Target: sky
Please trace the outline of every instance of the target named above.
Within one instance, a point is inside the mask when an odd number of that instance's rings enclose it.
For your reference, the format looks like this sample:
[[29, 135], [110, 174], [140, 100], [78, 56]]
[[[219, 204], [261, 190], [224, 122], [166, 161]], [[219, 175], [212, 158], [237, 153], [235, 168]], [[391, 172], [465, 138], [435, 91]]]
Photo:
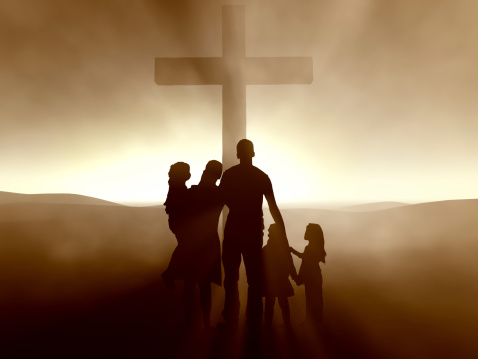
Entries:
[[154, 81], [154, 57], [195, 57], [222, 56], [221, 11], [223, 5], [244, 4], [246, 20], [246, 55], [256, 57], [313, 56], [314, 81], [309, 85], [247, 86], [247, 137], [255, 143], [254, 164], [266, 172], [272, 180], [276, 198], [280, 205], [312, 205], [329, 202], [352, 203], [387, 201], [418, 202], [477, 197], [476, 181], [478, 172], [475, 162], [478, 151], [478, 101], [473, 97], [478, 91], [478, 21], [478, 3], [461, 0], [358, 0], [251, 1], [117, 0], [2, 0], [0, 6], [0, 191], [27, 193], [75, 193], [123, 203], [162, 203], [166, 197], [169, 166], [178, 161], [190, 163], [192, 175], [188, 185], [196, 184], [207, 161], [221, 158], [221, 86], [157, 86]]

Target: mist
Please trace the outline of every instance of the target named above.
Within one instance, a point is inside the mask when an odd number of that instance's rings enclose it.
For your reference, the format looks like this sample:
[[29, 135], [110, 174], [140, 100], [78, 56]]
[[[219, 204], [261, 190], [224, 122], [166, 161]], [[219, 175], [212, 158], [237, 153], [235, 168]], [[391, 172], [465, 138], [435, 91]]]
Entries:
[[[476, 6], [464, 1], [383, 2], [370, 0], [352, 4], [345, 1], [305, 1], [295, 5], [285, 1], [272, 0], [259, 2], [246, 1], [246, 54], [253, 57], [310, 56], [314, 59], [314, 80], [311, 85], [247, 86], [247, 132], [257, 147], [255, 163], [269, 174], [273, 181], [279, 202], [344, 201], [426, 201], [475, 197], [474, 180], [477, 176], [473, 155], [478, 149], [473, 134], [477, 131], [475, 94], [478, 81], [476, 70]], [[184, 86], [162, 87], [154, 84], [154, 57], [221, 56], [221, 6], [238, 2], [152, 1], [85, 1], [66, 4], [60, 1], [6, 0], [0, 7], [1, 94], [0, 119], [0, 160], [3, 165], [1, 190], [24, 193], [64, 192], [88, 195], [115, 201], [163, 201], [166, 194], [165, 176], [170, 164], [185, 160], [194, 168], [191, 183], [196, 183], [207, 160], [221, 158], [221, 86]], [[302, 192], [289, 193], [290, 183], [298, 184]]]

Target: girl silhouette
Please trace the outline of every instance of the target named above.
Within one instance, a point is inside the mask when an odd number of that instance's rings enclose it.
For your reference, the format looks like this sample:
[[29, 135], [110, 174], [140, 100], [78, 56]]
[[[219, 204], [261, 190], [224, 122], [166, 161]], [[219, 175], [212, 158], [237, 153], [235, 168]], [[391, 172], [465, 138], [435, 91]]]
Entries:
[[267, 244], [262, 249], [263, 268], [264, 280], [263, 278], [265, 302], [265, 322], [268, 327], [272, 325], [273, 312], [276, 298], [277, 298], [282, 311], [283, 322], [286, 326], [290, 326], [290, 312], [288, 298], [294, 295], [294, 291], [289, 280], [290, 275], [296, 282], [298, 278], [287, 243], [283, 232], [277, 224], [272, 224], [269, 228], [269, 236]]
[[305, 284], [306, 308], [306, 323], [316, 325], [322, 321], [323, 317], [322, 277], [321, 270], [319, 263], [321, 262], [325, 263], [326, 253], [324, 247], [324, 237], [322, 229], [319, 224], [311, 223], [307, 226], [304, 237], [309, 243], [305, 248], [304, 253], [301, 253], [290, 247], [291, 252], [303, 260], [299, 272], [299, 283]]

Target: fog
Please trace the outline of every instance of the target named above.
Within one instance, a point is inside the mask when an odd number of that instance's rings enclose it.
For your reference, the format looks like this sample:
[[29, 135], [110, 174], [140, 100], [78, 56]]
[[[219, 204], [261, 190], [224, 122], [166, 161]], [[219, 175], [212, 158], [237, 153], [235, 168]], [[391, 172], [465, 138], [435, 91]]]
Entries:
[[81, 1], [67, 4], [61, 1], [5, 0], [0, 6], [0, 95], [0, 160], [2, 164], [2, 190], [23, 193], [76, 193], [117, 201], [163, 201], [166, 194], [166, 175], [170, 164], [180, 161], [191, 163], [193, 174], [190, 184], [197, 183], [206, 161], [221, 158], [221, 86], [157, 86], [154, 82], [154, 57], [221, 56], [221, 11], [223, 4], [244, 4], [246, 8], [246, 55], [254, 57], [313, 56], [314, 82], [307, 85], [247, 86], [247, 136], [257, 145], [255, 163], [271, 175], [279, 203], [330, 201], [425, 201], [476, 197], [474, 155], [478, 149], [475, 141], [477, 104], [473, 97], [477, 87], [476, 5], [466, 1], [361, 1], [352, 4], [346, 1], [303, 1], [299, 4], [281, 0], [233, 2], [205, 1]]

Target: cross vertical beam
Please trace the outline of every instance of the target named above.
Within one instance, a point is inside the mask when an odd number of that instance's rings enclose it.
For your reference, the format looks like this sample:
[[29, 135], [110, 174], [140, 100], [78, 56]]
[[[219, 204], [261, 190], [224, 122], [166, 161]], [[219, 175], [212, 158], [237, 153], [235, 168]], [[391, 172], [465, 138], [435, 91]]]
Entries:
[[223, 68], [222, 104], [223, 124], [222, 130], [223, 154], [222, 160], [224, 169], [231, 167], [237, 162], [236, 155], [236, 145], [238, 141], [246, 137], [246, 86], [244, 70], [245, 54], [245, 8], [242, 6], [223, 6], [222, 29], [223, 34], [222, 41], [222, 51], [224, 63]]

